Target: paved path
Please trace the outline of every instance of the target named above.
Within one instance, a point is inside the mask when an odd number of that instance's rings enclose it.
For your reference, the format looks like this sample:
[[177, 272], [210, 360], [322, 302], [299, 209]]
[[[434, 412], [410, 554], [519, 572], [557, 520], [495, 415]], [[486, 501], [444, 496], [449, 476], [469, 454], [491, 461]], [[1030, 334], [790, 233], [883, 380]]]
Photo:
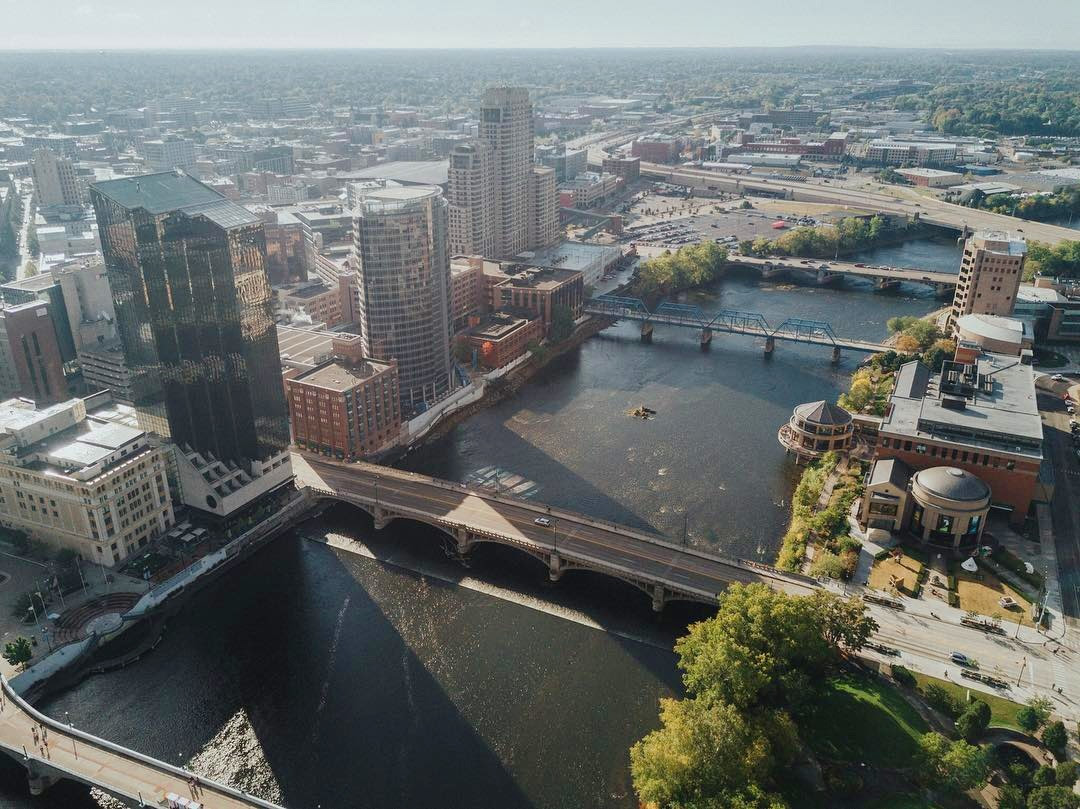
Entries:
[[[187, 782], [194, 774], [108, 742], [50, 719], [26, 704], [13, 690], [3, 677], [0, 705], [0, 747], [29, 769], [32, 775], [67, 778], [98, 787], [135, 805], [167, 806], [166, 796], [170, 793], [189, 799], [193, 797]], [[246, 795], [229, 787], [201, 778], [196, 800], [206, 809], [247, 809], [251, 807], [278, 809], [274, 804]], [[47, 730], [48, 748], [41, 748], [34, 740], [33, 728]]]

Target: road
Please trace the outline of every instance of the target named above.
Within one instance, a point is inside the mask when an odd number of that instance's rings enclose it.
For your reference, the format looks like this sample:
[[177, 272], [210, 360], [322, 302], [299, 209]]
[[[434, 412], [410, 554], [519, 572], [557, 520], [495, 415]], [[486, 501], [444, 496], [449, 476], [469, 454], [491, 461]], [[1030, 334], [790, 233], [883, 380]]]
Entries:
[[956, 205], [931, 197], [907, 199], [883, 193], [849, 188], [830, 180], [828, 184], [812, 178], [804, 182], [791, 182], [774, 179], [755, 178], [748, 175], [737, 175], [690, 167], [675, 166], [643, 162], [640, 167], [643, 174], [673, 183], [703, 187], [711, 186], [728, 191], [752, 190], [769, 193], [785, 192], [786, 198], [797, 201], [829, 203], [920, 218], [927, 223], [959, 229], [966, 227], [977, 230], [1012, 231], [1029, 239], [1052, 243], [1080, 238], [1078, 231], [1060, 226], [1030, 221]]
[[[40, 714], [20, 699], [3, 677], [0, 701], [0, 746], [21, 763], [28, 764], [35, 773], [68, 778], [92, 785], [124, 798], [130, 805], [160, 806], [169, 792], [190, 799], [192, 795], [187, 781], [193, 774], [83, 733]], [[276, 809], [275, 805], [245, 795], [238, 791], [201, 778], [197, 799], [206, 809]], [[33, 729], [43, 727], [47, 730], [47, 753], [35, 741]]]
[[[850, 275], [870, 278], [905, 281], [916, 283], [926, 283], [931, 285], [944, 284], [955, 286], [959, 275], [953, 273], [925, 270], [914, 268], [904, 268], [859, 266], [855, 263], [827, 260], [829, 275]], [[800, 256], [762, 258], [737, 255], [729, 257], [731, 262], [739, 265], [759, 267], [771, 265], [774, 269], [783, 266], [793, 271], [816, 274], [823, 261], [822, 259], [806, 259], [809, 263], [800, 265]]]
[[[299, 484], [332, 491], [373, 503], [385, 509], [425, 515], [446, 526], [466, 526], [469, 530], [496, 537], [508, 538], [507, 543], [544, 554], [555, 553], [566, 562], [650, 582], [656, 582], [709, 603], [730, 583], [764, 581], [786, 592], [805, 594], [817, 589], [814, 583], [803, 578], [768, 573], [768, 569], [692, 549], [685, 549], [660, 537], [540, 504], [467, 488], [459, 485], [385, 467], [361, 463], [347, 464], [294, 453], [293, 466]], [[553, 521], [550, 527], [535, 523], [538, 516]]]
[[1045, 445], [1054, 468], [1055, 486], [1051, 509], [1063, 604], [1066, 614], [1074, 618], [1080, 618], [1080, 461], [1072, 444], [1069, 422], [1070, 418], [1065, 409], [1062, 397], [1069, 387], [1069, 382], [1054, 382], [1048, 375], [1037, 379], [1039, 407], [1043, 415]]

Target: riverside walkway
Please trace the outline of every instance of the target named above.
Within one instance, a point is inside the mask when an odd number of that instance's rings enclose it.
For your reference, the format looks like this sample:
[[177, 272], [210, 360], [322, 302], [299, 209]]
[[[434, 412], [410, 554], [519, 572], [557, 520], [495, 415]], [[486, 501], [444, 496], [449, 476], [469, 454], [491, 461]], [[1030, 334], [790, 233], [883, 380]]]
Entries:
[[[0, 748], [27, 769], [31, 794], [40, 794], [59, 779], [66, 778], [95, 787], [133, 806], [146, 807], [168, 807], [170, 794], [185, 799], [189, 807], [203, 809], [282, 809], [276, 805], [246, 794], [241, 791], [200, 777], [194, 795], [189, 785], [193, 773], [112, 743], [45, 716], [26, 703], [11, 687], [6, 678], [0, 677]], [[40, 743], [44, 734], [48, 744], [43, 748]], [[35, 728], [39, 742], [35, 742]]]
[[718, 595], [732, 582], [762, 582], [791, 594], [808, 594], [821, 586], [812, 578], [783, 572], [769, 565], [732, 558], [679, 545], [663, 537], [539, 503], [368, 463], [343, 463], [320, 457], [293, 453], [292, 460], [297, 486], [313, 497], [352, 503], [372, 515], [377, 529], [394, 519], [405, 518], [435, 526], [450, 537], [452, 551], [463, 557], [479, 543], [498, 543], [523, 551], [546, 565], [553, 582], [570, 570], [591, 570], [623, 580], [646, 592], [658, 612], [667, 601], [684, 600], [715, 604]]

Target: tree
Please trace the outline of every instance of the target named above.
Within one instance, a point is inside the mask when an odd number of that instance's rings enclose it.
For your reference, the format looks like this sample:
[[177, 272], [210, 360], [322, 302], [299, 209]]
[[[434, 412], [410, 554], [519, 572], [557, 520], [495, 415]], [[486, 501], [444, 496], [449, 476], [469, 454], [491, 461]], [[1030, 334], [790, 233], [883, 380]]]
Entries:
[[1044, 764], [1039, 767], [1032, 776], [1032, 782], [1034, 786], [1039, 787], [1052, 786], [1056, 784], [1056, 774], [1054, 768]]
[[15, 640], [5, 644], [3, 651], [3, 657], [10, 664], [17, 667], [24, 667], [27, 662], [31, 659], [33, 653], [31, 643], [28, 639], [22, 636], [18, 636]]
[[1038, 722], [1038, 726], [1044, 725], [1049, 719], [1053, 710], [1053, 704], [1048, 698], [1042, 697], [1033, 697], [1027, 702], [1027, 706], [1031, 708], [1035, 715]]
[[573, 311], [565, 305], [554, 305], [552, 309], [551, 336], [552, 341], [558, 343], [566, 339], [573, 333], [574, 325]]
[[1072, 761], [1065, 761], [1058, 764], [1056, 768], [1056, 784], [1063, 786], [1072, 787], [1076, 782], [1078, 778], [1078, 766], [1076, 762]]
[[808, 607], [816, 613], [823, 637], [827, 643], [835, 647], [843, 647], [855, 651], [860, 650], [879, 627], [876, 621], [867, 614], [866, 605], [861, 597], [846, 599], [826, 590], [817, 590], [806, 599]]
[[981, 736], [988, 726], [991, 716], [991, 711], [988, 705], [980, 700], [973, 700], [955, 722], [957, 732], [968, 742], [974, 742]]
[[1047, 725], [1042, 733], [1042, 742], [1059, 758], [1063, 759], [1068, 739], [1067, 732], [1064, 725], [1061, 721], [1056, 721]]
[[888, 319], [886, 323], [888, 331], [892, 334], [903, 332], [911, 325], [920, 319], [913, 316], [895, 316]]
[[759, 784], [767, 778], [772, 765], [771, 745], [761, 729], [752, 725], [733, 705], [693, 698], [683, 700], [661, 699], [661, 726], [633, 746], [630, 752], [631, 772], [635, 789], [641, 802], [662, 807], [703, 805], [730, 806], [730, 797], [741, 793], [748, 784]]
[[896, 339], [895, 346], [898, 351], [905, 354], [912, 354], [918, 352], [921, 347], [919, 341], [913, 336], [903, 333]]
[[982, 749], [962, 740], [950, 741], [939, 733], [931, 732], [923, 735], [918, 742], [919, 776], [927, 786], [955, 793], [966, 791], [984, 783], [989, 773], [989, 766], [986, 754]]
[[999, 792], [998, 805], [997, 809], [1026, 809], [1027, 805], [1027, 800], [1024, 792], [1018, 787], [1010, 783], [1002, 786]]
[[1029, 795], [1027, 805], [1028, 809], [1078, 809], [1080, 805], [1080, 798], [1069, 787], [1059, 786], [1047, 786], [1033, 789]]
[[1040, 721], [1036, 712], [1030, 706], [1025, 706], [1018, 710], [1016, 716], [1017, 722], [1021, 728], [1029, 732], [1033, 732], [1037, 730], [1040, 724]]

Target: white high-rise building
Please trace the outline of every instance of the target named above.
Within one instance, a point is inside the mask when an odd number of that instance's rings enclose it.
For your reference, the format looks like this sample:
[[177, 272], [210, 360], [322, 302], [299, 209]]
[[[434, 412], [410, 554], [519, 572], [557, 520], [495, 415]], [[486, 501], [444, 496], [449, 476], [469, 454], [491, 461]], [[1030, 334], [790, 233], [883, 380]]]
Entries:
[[39, 149], [34, 152], [31, 166], [34, 186], [38, 205], [42, 207], [59, 206], [72, 206], [82, 204], [86, 199], [85, 187], [80, 181], [73, 161], [67, 157], [61, 156], [47, 149]]
[[495, 87], [487, 90], [482, 97], [477, 142], [457, 145], [451, 154], [448, 182], [448, 200], [450, 204], [450, 244], [452, 254], [481, 255], [492, 258], [512, 258], [524, 251], [548, 246], [557, 238], [558, 202], [556, 187], [545, 171], [535, 172], [533, 110], [527, 89], [519, 87]]
[[153, 173], [171, 171], [177, 168], [190, 172], [194, 170], [196, 161], [194, 142], [190, 140], [178, 137], [170, 137], [159, 140], [149, 140], [144, 142], [143, 147], [148, 171]]

